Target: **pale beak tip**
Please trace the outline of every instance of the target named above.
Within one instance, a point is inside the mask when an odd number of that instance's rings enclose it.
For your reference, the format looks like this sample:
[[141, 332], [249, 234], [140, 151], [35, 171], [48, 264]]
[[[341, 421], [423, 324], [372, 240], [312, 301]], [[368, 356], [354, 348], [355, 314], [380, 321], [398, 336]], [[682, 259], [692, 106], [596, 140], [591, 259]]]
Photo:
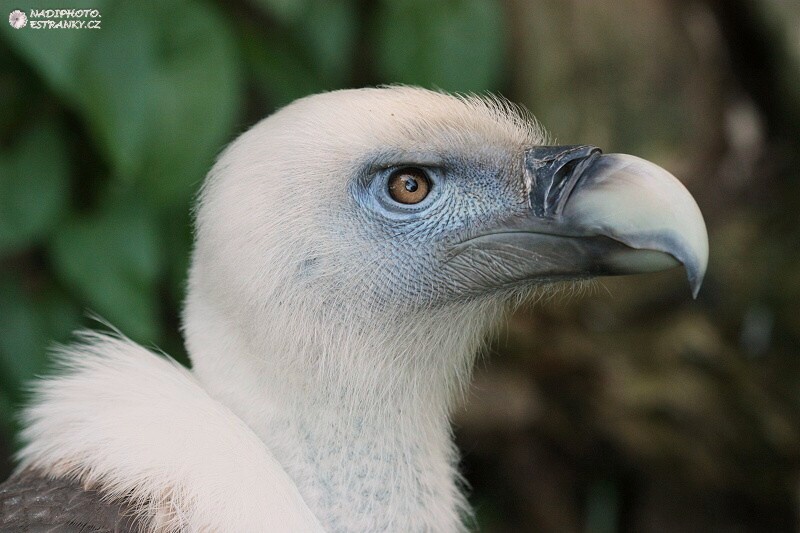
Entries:
[[[574, 226], [593, 233], [607, 236], [637, 250], [649, 250], [668, 254], [684, 266], [693, 297], [697, 297], [704, 278], [708, 261], [708, 237], [704, 218], [694, 198], [678, 179], [660, 166], [640, 158], [625, 154], [607, 154], [596, 157], [584, 173], [566, 204], [564, 213]], [[625, 273], [653, 271], [668, 268], [664, 262], [620, 270]]]
[[696, 266], [689, 267], [689, 265], [685, 266], [693, 298], [696, 300], [703, 282], [705, 272], [703, 268], [702, 270]]

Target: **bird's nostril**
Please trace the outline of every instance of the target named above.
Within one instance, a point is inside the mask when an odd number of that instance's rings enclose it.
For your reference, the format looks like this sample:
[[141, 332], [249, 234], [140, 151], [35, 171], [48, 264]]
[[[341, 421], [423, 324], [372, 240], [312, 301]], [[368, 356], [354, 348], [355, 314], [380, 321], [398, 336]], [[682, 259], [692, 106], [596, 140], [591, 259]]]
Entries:
[[526, 170], [530, 175], [533, 186], [530, 191], [531, 205], [535, 215], [541, 217], [551, 217], [557, 215], [561, 210], [571, 191], [587, 166], [591, 164], [602, 152], [594, 146], [584, 145], [572, 145], [570, 146], [543, 146], [530, 149], [525, 153], [525, 164]]
[[552, 206], [552, 210], [553, 214], [558, 215], [563, 211], [565, 205], [573, 191], [579, 184], [587, 169], [591, 167], [603, 154], [600, 150], [595, 148], [585, 156], [579, 158], [573, 159], [566, 163], [558, 173], [550, 192], [548, 199], [548, 206]]
[[554, 175], [553, 182], [548, 196], [553, 197], [560, 198], [566, 186], [570, 181], [569, 177], [573, 175], [578, 165], [581, 160], [573, 159], [564, 164]]

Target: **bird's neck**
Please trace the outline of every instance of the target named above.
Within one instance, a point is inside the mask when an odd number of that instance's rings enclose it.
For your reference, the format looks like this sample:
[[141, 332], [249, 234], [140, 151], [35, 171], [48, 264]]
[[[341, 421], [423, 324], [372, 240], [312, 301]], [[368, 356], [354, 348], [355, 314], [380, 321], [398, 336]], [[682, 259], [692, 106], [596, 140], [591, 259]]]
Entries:
[[468, 380], [474, 354], [492, 321], [487, 311], [427, 313], [424, 325], [413, 318], [394, 317], [390, 323], [373, 321], [369, 328], [357, 329], [339, 319], [305, 318], [302, 331], [276, 317], [257, 342], [246, 342], [242, 329], [195, 301], [187, 321], [187, 338], [196, 373], [212, 395], [232, 409], [254, 430], [284, 467], [319, 520], [329, 531], [459, 531], [466, 506], [457, 484], [456, 458], [448, 416]]

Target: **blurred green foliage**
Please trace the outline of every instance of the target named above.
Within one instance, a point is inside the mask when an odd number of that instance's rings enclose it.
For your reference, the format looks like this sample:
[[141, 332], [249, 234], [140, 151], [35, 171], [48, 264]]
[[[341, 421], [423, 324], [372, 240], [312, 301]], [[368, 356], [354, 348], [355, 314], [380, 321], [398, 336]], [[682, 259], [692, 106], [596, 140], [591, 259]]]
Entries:
[[797, 474], [800, 464], [800, 265], [798, 212], [800, 208], [800, 7], [790, 0], [175, 0], [72, 0], [63, 6], [36, 0], [9, 9], [97, 8], [103, 25], [100, 30], [17, 30], [0, 23], [0, 364], [0, 481], [8, 470], [4, 447], [16, 432], [15, 414], [24, 399], [25, 384], [46, 369], [52, 344], [68, 342], [74, 329], [100, 326], [87, 317], [95, 313], [135, 340], [187, 362], [178, 326], [192, 239], [191, 204], [204, 176], [225, 144], [282, 104], [318, 91], [385, 83], [408, 83], [454, 91], [495, 91], [528, 105], [561, 143], [589, 143], [650, 158], [678, 174], [698, 200], [710, 229], [711, 261], [699, 301], [690, 302], [680, 273], [601, 282], [611, 290], [518, 314], [506, 333], [501, 356], [477, 369], [477, 401], [456, 417], [457, 433], [481, 526], [500, 530], [581, 531], [796, 531]]
[[[190, 209], [193, 197], [217, 154], [237, 133], [278, 106], [309, 93], [369, 83], [411, 83], [454, 90], [497, 90], [503, 71], [504, 44], [503, 14], [498, 2], [482, 0], [382, 1], [368, 5], [352, 0], [258, 0], [216, 4], [202, 1], [130, 2], [119, 0], [76, 1], [60, 7], [96, 9], [101, 13], [101, 30], [55, 30], [0, 28], [0, 51], [7, 62], [0, 75], [0, 324], [0, 428], [7, 436], [14, 432], [13, 412], [23, 397], [23, 385], [45, 369], [48, 349], [56, 342], [68, 342], [71, 330], [92, 325], [88, 315], [97, 314], [140, 343], [158, 346], [186, 361], [177, 327], [191, 243]], [[54, 9], [51, 2], [26, 3], [24, 9]]]

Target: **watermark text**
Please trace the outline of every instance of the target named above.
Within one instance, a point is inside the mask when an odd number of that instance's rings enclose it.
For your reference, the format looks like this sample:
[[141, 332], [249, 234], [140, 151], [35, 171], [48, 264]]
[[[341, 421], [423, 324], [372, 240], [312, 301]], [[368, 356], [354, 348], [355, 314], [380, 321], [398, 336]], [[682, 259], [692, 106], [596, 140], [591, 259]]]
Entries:
[[20, 10], [13, 10], [9, 17], [9, 23], [16, 29], [27, 27], [35, 30], [82, 29], [101, 29], [101, 20], [102, 16], [99, 10], [95, 9], [32, 9], [27, 13]]

